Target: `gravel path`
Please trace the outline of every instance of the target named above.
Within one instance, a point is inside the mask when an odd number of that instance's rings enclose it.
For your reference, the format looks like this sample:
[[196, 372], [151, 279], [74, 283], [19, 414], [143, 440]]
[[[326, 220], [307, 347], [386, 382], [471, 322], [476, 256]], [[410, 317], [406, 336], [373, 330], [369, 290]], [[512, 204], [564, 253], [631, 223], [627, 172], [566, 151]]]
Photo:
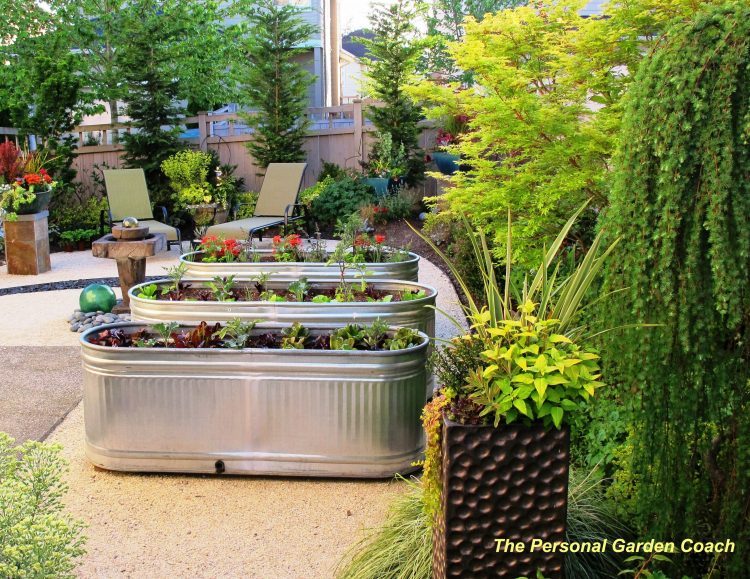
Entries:
[[0, 376], [0, 430], [9, 434], [20, 443], [28, 439], [41, 440], [79, 403], [81, 396], [82, 370], [80, 360], [80, 349], [76, 346], [30, 346], [26, 347], [0, 347], [0, 358], [3, 362], [3, 371]]

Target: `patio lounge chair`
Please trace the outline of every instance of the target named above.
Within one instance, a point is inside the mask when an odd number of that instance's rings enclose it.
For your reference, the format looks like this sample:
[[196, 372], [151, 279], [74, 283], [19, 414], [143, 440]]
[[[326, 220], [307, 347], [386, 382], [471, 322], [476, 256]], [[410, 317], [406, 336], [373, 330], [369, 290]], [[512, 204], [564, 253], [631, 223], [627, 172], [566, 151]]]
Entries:
[[[142, 169], [103, 170], [109, 206], [109, 225], [120, 222], [127, 217], [134, 217], [138, 219], [141, 225], [149, 226], [149, 233], [165, 233], [168, 244], [168, 250], [174, 244], [178, 244], [182, 250], [181, 232], [176, 228], [154, 219], [144, 173]], [[168, 217], [166, 208], [162, 206], [157, 206], [161, 211], [163, 221], [167, 221]], [[100, 218], [100, 225], [103, 235], [105, 222], [105, 211], [102, 211]]]
[[270, 163], [267, 169], [261, 188], [253, 217], [233, 221], [208, 227], [207, 234], [219, 236], [228, 239], [252, 239], [257, 232], [262, 241], [262, 230], [282, 224], [286, 228], [289, 222], [302, 218], [294, 215], [294, 209], [299, 206], [297, 201], [307, 163]]

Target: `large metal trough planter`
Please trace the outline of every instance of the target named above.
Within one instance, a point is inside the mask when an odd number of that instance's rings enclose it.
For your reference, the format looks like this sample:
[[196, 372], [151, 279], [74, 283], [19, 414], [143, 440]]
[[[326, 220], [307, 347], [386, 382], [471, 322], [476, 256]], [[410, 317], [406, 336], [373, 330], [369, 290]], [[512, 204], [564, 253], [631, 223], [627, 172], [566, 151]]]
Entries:
[[[217, 276], [226, 277], [232, 275], [238, 280], [251, 280], [263, 273], [269, 273], [272, 279], [293, 281], [301, 277], [322, 280], [337, 280], [340, 275], [339, 265], [335, 264], [329, 265], [325, 262], [280, 262], [270, 261], [248, 262], [211, 262], [193, 261], [203, 252], [191, 252], [180, 257], [180, 261], [187, 267], [186, 276], [195, 279], [212, 279]], [[391, 279], [418, 282], [419, 255], [410, 252], [408, 260], [397, 262], [373, 263], [364, 264], [367, 279]], [[361, 275], [356, 267], [347, 267], [346, 276], [351, 278]], [[262, 256], [272, 256], [272, 250], [255, 250]]]
[[[408, 301], [376, 302], [334, 302], [322, 303], [304, 302], [228, 301], [179, 301], [153, 300], [136, 297], [142, 288], [153, 283], [160, 285], [170, 284], [166, 279], [134, 286], [129, 292], [132, 320], [148, 322], [183, 321], [188, 322], [225, 322], [237, 318], [249, 321], [260, 320], [267, 322], [288, 323], [299, 322], [305, 325], [318, 324], [335, 324], [342, 325], [350, 322], [371, 323], [379, 319], [390, 325], [418, 329], [433, 338], [435, 334], [435, 303], [437, 292], [434, 288], [421, 284], [392, 280], [379, 280], [368, 282], [369, 286], [379, 290], [394, 291], [413, 290], [426, 292], [426, 297]], [[265, 284], [268, 289], [285, 289], [289, 284], [272, 280]], [[205, 287], [205, 280], [183, 280], [183, 284], [190, 284], [194, 287]], [[324, 288], [336, 288], [336, 282], [321, 282], [313, 281], [313, 285]]]
[[[109, 470], [351, 477], [392, 477], [395, 473], [409, 471], [423, 450], [423, 438], [419, 420], [425, 392], [427, 336], [420, 345], [394, 352], [246, 349], [111, 348], [88, 343], [88, 337], [102, 330], [101, 326], [81, 334], [84, 381], [85, 453], [92, 464]], [[144, 325], [130, 322], [107, 327], [140, 329]], [[312, 334], [325, 330], [321, 327], [310, 327]]]

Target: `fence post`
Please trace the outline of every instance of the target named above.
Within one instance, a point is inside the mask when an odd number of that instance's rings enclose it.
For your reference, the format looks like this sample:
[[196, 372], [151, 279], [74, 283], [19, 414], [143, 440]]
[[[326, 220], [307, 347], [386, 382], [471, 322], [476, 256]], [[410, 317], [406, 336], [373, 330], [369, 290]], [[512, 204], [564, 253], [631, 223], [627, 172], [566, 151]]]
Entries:
[[208, 135], [208, 113], [204, 111], [201, 111], [197, 113], [198, 118], [199, 140], [199, 147], [201, 151], [206, 152], [208, 149], [208, 145], [207, 141]]
[[364, 160], [363, 126], [364, 122], [362, 102], [360, 99], [355, 99], [352, 104], [353, 108], [354, 132], [354, 147], [357, 163], [356, 167], [360, 167]]

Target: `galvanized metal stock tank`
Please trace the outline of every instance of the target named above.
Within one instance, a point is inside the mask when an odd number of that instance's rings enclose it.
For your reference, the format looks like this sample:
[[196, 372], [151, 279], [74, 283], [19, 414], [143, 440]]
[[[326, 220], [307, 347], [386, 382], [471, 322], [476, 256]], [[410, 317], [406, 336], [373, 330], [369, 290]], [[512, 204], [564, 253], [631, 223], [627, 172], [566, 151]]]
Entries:
[[[84, 381], [85, 449], [88, 459], [97, 466], [110, 470], [352, 477], [389, 477], [412, 469], [424, 446], [419, 416], [424, 402], [428, 340], [407, 350], [375, 352], [314, 350], [115, 348], [89, 344], [88, 337], [104, 329], [98, 326], [81, 334]], [[108, 326], [136, 330], [144, 325], [131, 323]], [[327, 329], [315, 326], [313, 334]]]
[[[192, 261], [202, 252], [191, 252], [181, 256], [179, 261], [187, 267], [187, 278], [210, 280], [217, 276], [226, 277], [232, 275], [238, 280], [251, 280], [263, 273], [270, 273], [271, 279], [291, 281], [304, 277], [321, 280], [337, 280], [340, 276], [339, 266], [335, 264], [328, 265], [324, 262], [233, 262], [229, 263]], [[409, 252], [409, 259], [400, 262], [370, 263], [362, 264], [365, 270], [365, 278], [370, 279], [393, 279], [418, 282], [419, 255]], [[349, 279], [356, 279], [360, 274], [359, 270], [351, 264], [346, 269], [345, 276]], [[272, 256], [271, 250], [255, 250], [262, 256]]]
[[[379, 290], [393, 291], [414, 290], [425, 290], [426, 297], [410, 301], [327, 303], [299, 302], [277, 302], [179, 301], [153, 300], [136, 297], [142, 288], [153, 283], [160, 285], [169, 284], [168, 279], [136, 285], [129, 291], [132, 320], [148, 322], [180, 321], [191, 322], [223, 322], [237, 318], [282, 323], [299, 322], [306, 325], [315, 324], [345, 324], [350, 322], [371, 323], [379, 318], [392, 326], [410, 327], [419, 330], [434, 338], [435, 324], [435, 303], [437, 291], [430, 286], [416, 283], [391, 280], [377, 280], [368, 282], [369, 286]], [[286, 289], [288, 283], [270, 281], [265, 286], [270, 289]], [[310, 281], [313, 285], [325, 288], [335, 288], [337, 283]], [[205, 287], [205, 280], [182, 280], [194, 287]]]

